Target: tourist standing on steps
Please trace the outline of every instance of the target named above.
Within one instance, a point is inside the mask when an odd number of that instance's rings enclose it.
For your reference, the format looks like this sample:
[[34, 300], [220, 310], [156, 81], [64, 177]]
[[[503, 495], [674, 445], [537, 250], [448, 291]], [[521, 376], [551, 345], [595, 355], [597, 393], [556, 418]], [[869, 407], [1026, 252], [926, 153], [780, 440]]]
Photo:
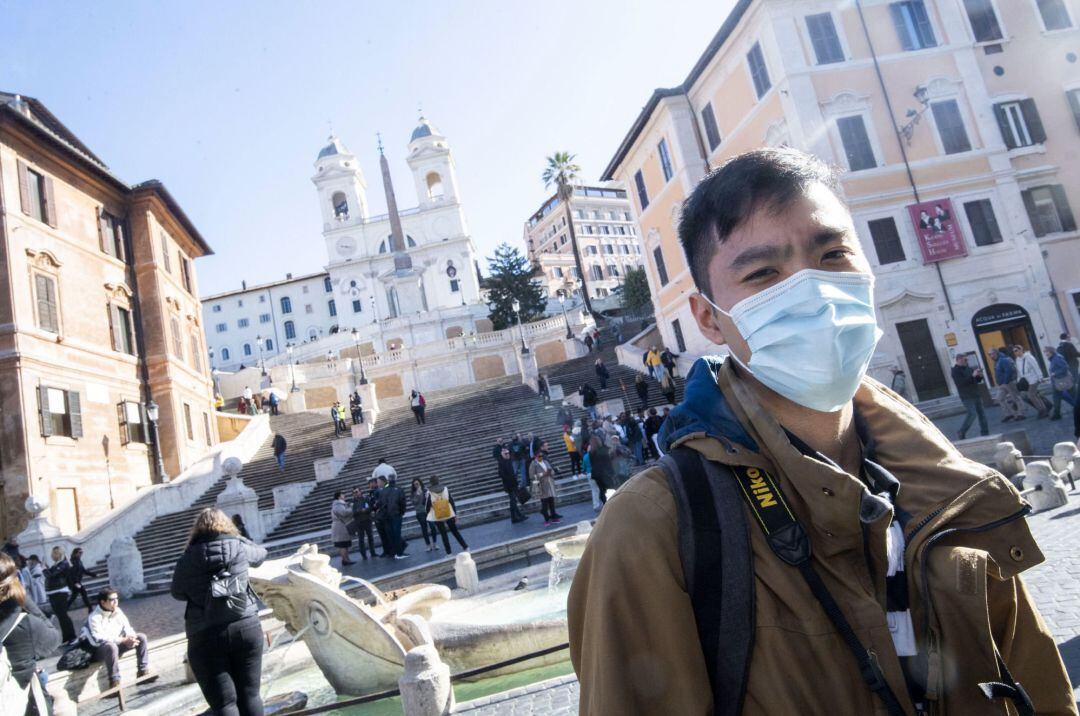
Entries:
[[639, 400], [640, 406], [643, 408], [647, 407], [648, 401], [648, 383], [643, 374], [638, 373], [635, 377], [635, 390]]
[[[195, 520], [186, 552], [179, 558], [173, 573], [171, 593], [174, 598], [186, 602], [185, 623], [188, 662], [214, 716], [261, 716], [264, 710], [260, 694], [261, 670], [264, 639], [255, 598], [248, 581], [248, 568], [263, 563], [267, 555], [266, 549], [239, 536], [234, 525], [222, 511], [211, 507], [203, 510]], [[235, 580], [238, 592], [227, 598], [210, 597], [211, 581], [227, 571]]]
[[661, 364], [673, 380], [677, 375], [677, 367], [676, 360], [679, 354], [675, 354], [670, 350], [666, 346], [660, 355]]
[[568, 426], [572, 426], [573, 422], [573, 416], [568, 405], [564, 402], [560, 407], [556, 417], [557, 424], [561, 427]]
[[63, 549], [59, 546], [53, 546], [51, 553], [52, 565], [44, 570], [46, 595], [53, 614], [59, 622], [64, 643], [67, 644], [76, 638], [74, 626], [68, 614], [68, 604], [70, 597], [70, 589], [68, 585], [68, 575], [70, 568], [70, 564]]
[[[45, 716], [47, 707], [46, 699], [42, 690], [44, 680], [38, 672], [37, 660], [49, 658], [60, 644], [60, 633], [45, 616], [33, 601], [27, 597], [14, 560], [8, 554], [0, 553], [0, 644], [10, 664], [12, 678], [22, 691], [32, 686], [30, 702], [25, 712], [26, 716], [33, 714]], [[40, 707], [36, 702], [40, 696]]]
[[352, 540], [349, 528], [352, 518], [352, 507], [344, 501], [342, 490], [337, 490], [334, 495], [331, 507], [331, 537], [334, 547], [338, 549], [342, 566], [354, 564], [349, 558], [349, 549]]
[[407, 557], [406, 544], [402, 537], [402, 521], [407, 509], [406, 494], [396, 484], [396, 476], [389, 478], [387, 485], [380, 490], [379, 501], [379, 511], [386, 523], [386, 531], [389, 545], [384, 548], [385, 552], [396, 559], [403, 559]]
[[386, 484], [386, 478], [377, 478], [373, 476], [368, 482], [368, 491], [366, 495], [368, 499], [372, 517], [372, 521], [379, 538], [379, 543], [381, 547], [381, 554], [377, 554], [374, 548], [372, 548], [372, 557], [387, 558], [391, 556], [386, 551], [388, 540], [386, 533], [386, 525], [385, 521], [381, 519], [378, 508], [379, 502], [379, 496], [382, 486]]
[[511, 458], [511, 454], [509, 448], [503, 448], [500, 455], [498, 465], [499, 475], [504, 492], [508, 495], [510, 507], [510, 518], [512, 523], [517, 523], [527, 519], [518, 505], [517, 492], [520, 486], [518, 475]]
[[610, 374], [608, 369], [601, 358], [599, 358], [595, 361], [594, 370], [599, 382], [601, 391], [602, 390], [606, 389]]
[[80, 635], [94, 649], [94, 661], [103, 663], [108, 673], [110, 689], [121, 685], [120, 656], [132, 649], [136, 649], [137, 669], [136, 679], [141, 679], [150, 676], [148, 642], [145, 633], [136, 632], [124, 612], [120, 609], [118, 593], [110, 587], [106, 586], [97, 594], [97, 606], [91, 610]]
[[599, 435], [592, 435], [589, 456], [591, 467], [591, 478], [595, 483], [599, 492], [599, 499], [601, 504], [605, 504], [607, 500], [607, 490], [614, 488], [614, 475], [611, 452]]
[[527, 478], [528, 448], [526, 443], [520, 433], [516, 433], [510, 443], [509, 448], [513, 469], [518, 481], [519, 487]]
[[583, 341], [587, 348], [588, 352], [593, 352], [594, 339], [590, 333], [586, 333], [585, 337], [584, 337]]
[[660, 381], [661, 391], [665, 399], [668, 404], [674, 404], [676, 392], [675, 384], [672, 378], [664, 371]]
[[1004, 415], [1001, 422], [1020, 421], [1025, 420], [1025, 415], [1017, 385], [1018, 377], [1014, 361], [1009, 357], [1007, 349], [1003, 347], [990, 350], [990, 356], [994, 363], [995, 382], [998, 387], [998, 401]]
[[273, 439], [272, 444], [273, 454], [276, 461], [281, 472], [285, 472], [285, 453], [287, 446], [286, 440], [280, 433], [276, 433]]
[[1033, 355], [1020, 345], [1013, 345], [1013, 353], [1017, 366], [1017, 371], [1019, 375], [1017, 387], [1025, 401], [1029, 403], [1036, 411], [1039, 418], [1045, 418], [1049, 415], [1050, 409], [1041, 395], [1038, 388], [1044, 377], [1042, 371]]
[[979, 386], [983, 381], [982, 369], [978, 367], [973, 368], [968, 365], [968, 354], [958, 354], [951, 370], [952, 379], [956, 386], [958, 395], [967, 412], [966, 416], [958, 432], [958, 439], [965, 440], [967, 432], [977, 418], [979, 422], [980, 434], [985, 437], [989, 432], [987, 420], [983, 409]]
[[530, 477], [536, 488], [536, 493], [540, 501], [540, 511], [545, 520], [544, 526], [561, 523], [561, 516], [555, 510], [556, 486], [554, 481], [556, 472], [554, 466], [547, 460], [545, 452], [537, 452], [530, 466]]
[[410, 397], [410, 405], [413, 413], [416, 420], [417, 424], [426, 424], [425, 414], [426, 406], [426, 401], [424, 397], [420, 392], [413, 390]]
[[542, 398], [545, 405], [550, 401], [550, 392], [547, 377], [542, 374], [538, 376], [538, 393]]
[[578, 393], [582, 400], [582, 404], [588, 413], [591, 419], [596, 420], [598, 415], [596, 405], [598, 401], [598, 396], [595, 390], [587, 383], [583, 383], [580, 387]]
[[356, 533], [360, 552], [363, 560], [367, 561], [369, 549], [373, 558], [377, 557], [373, 532], [373, 505], [371, 495], [367, 494], [358, 487], [353, 490], [351, 505], [353, 517], [352, 530]]
[[357, 389], [353, 392], [349, 397], [350, 409], [353, 425], [355, 425], [363, 423], [362, 398]]
[[663, 420], [658, 414], [656, 408], [650, 408], [644, 423], [644, 430], [646, 438], [646, 445], [650, 459], [659, 459], [660, 456], [655, 443], [655, 437], [660, 430]]
[[427, 516], [428, 515], [427, 492], [419, 478], [414, 478], [411, 483], [410, 490], [410, 496], [416, 520], [420, 524], [422, 534], [427, 551], [437, 550], [434, 529], [429, 528]]
[[329, 409], [330, 415], [334, 429], [335, 438], [340, 437], [341, 433], [341, 426], [338, 417], [338, 409], [339, 405], [336, 400]]
[[92, 608], [85, 588], [82, 583], [84, 575], [95, 579], [97, 575], [85, 567], [82, 560], [83, 549], [80, 547], [73, 550], [70, 562], [71, 567], [68, 573], [68, 585], [71, 591], [68, 606], [69, 610], [79, 596], [81, 596], [84, 604], [88, 611]]
[[271, 389], [269, 396], [268, 401], [270, 408], [270, 415], [275, 416], [279, 415], [279, 399], [276, 393]]
[[347, 412], [345, 406], [338, 401], [336, 411], [338, 427], [341, 433], [347, 435], [349, 434], [349, 429], [347, 423]]
[[582, 474], [582, 464], [581, 453], [576, 442], [571, 429], [570, 425], [564, 425], [562, 437], [571, 465], [571, 474], [576, 477]]
[[452, 553], [447, 532], [452, 533], [464, 552], [469, 548], [460, 533], [456, 525], [456, 504], [451, 494], [448, 486], [441, 484], [438, 477], [433, 475], [430, 479], [426, 497], [427, 513], [427, 520], [432, 523], [440, 535], [447, 555]]
[[660, 353], [655, 346], [651, 346], [645, 356], [645, 363], [652, 376], [657, 382], [661, 382], [663, 371], [662, 363], [660, 357]]
[[1061, 404], [1063, 400], [1070, 408], [1075, 406], [1076, 382], [1069, 370], [1064, 357], [1053, 347], [1048, 346], [1044, 348], [1053, 396], [1053, 404], [1051, 420], [1061, 420]]

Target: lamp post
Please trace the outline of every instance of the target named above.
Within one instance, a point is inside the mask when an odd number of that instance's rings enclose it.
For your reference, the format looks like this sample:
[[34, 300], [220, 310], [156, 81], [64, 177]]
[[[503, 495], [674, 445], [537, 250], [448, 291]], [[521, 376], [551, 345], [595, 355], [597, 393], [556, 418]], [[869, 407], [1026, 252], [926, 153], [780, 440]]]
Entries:
[[291, 382], [291, 388], [290, 392], [299, 392], [295, 380], [294, 364], [292, 358], [294, 345], [291, 342], [286, 345]]
[[208, 349], [212, 381], [215, 397], [220, 394], [219, 375], [214, 362], [215, 352], [212, 347]]
[[158, 426], [159, 412], [159, 407], [155, 401], [151, 398], [145, 406], [152, 434], [153, 446], [156, 468], [161, 483], [169, 483], [169, 478], [165, 468], [161, 451]]
[[[359, 351], [359, 329], [353, 328], [351, 332], [356, 354], [356, 362], [360, 367], [360, 378], [357, 385], [366, 385], [368, 381], [366, 379], [363, 368], [361, 357]], [[353, 371], [355, 381], [355, 364]]]
[[570, 339], [574, 337], [569, 323], [565, 305], [566, 299], [565, 291], [560, 291], [558, 294], [558, 298], [566, 326], [567, 333], [566, 338]]
[[263, 345], [262, 343], [263, 339], [261, 335], [257, 335], [256, 338], [259, 360], [261, 375], [262, 377], [266, 377], [267, 373], [265, 368], [265, 364], [263, 358]]
[[529, 349], [526, 345], [523, 328], [520, 315], [520, 302], [516, 299], [514, 299], [512, 305], [513, 310], [516, 316], [521, 343], [521, 354], [525, 355], [529, 353]]

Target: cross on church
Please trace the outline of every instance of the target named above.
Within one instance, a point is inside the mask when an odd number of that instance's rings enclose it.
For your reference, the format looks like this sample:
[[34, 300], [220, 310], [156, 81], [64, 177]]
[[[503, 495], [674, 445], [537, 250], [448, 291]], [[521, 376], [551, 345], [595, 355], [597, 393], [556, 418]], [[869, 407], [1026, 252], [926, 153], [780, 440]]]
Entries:
[[378, 148], [380, 155], [384, 154], [383, 153], [383, 146], [380, 132], [376, 132]]

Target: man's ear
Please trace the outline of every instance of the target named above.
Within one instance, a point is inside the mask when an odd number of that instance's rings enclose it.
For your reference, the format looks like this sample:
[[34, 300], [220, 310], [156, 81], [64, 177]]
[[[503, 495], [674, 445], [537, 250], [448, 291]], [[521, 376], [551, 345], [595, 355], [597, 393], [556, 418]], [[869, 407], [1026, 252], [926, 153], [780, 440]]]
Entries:
[[716, 317], [716, 311], [700, 294], [694, 293], [689, 298], [689, 302], [692, 313], [702, 335], [716, 345], [725, 345], [727, 341], [722, 328]]

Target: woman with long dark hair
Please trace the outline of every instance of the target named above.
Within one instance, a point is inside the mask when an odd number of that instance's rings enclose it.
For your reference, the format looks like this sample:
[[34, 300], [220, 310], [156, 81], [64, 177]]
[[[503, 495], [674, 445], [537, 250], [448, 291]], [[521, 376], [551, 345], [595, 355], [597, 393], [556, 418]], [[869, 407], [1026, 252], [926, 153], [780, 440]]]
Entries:
[[46, 595], [51, 608], [59, 623], [64, 644], [74, 641], [76, 636], [73, 624], [68, 614], [68, 604], [71, 592], [69, 585], [69, 574], [71, 567], [63, 548], [59, 546], [54, 546], [51, 551], [52, 565], [44, 570]]
[[[17, 566], [8, 554], [0, 553], [0, 642], [10, 664], [12, 676], [20, 689], [26, 690], [28, 686], [35, 686], [33, 680], [38, 678], [37, 660], [48, 658], [60, 643], [60, 634], [32, 600], [26, 598], [24, 587], [19, 579]], [[31, 689], [31, 696], [24, 713], [46, 715], [37, 705], [39, 701], [44, 706], [45, 698], [39, 681], [37, 686]], [[13, 709], [11, 704], [4, 704], [4, 713], [20, 713], [17, 708]]]
[[427, 497], [427, 491], [420, 479], [414, 478], [411, 483], [410, 494], [416, 520], [420, 524], [423, 538], [428, 551], [437, 550], [436, 538], [433, 528], [429, 527], [428, 520]]
[[68, 582], [71, 594], [68, 604], [69, 609], [81, 595], [84, 604], [88, 611], [94, 607], [91, 604], [86, 590], [82, 583], [84, 575], [96, 579], [97, 575], [85, 567], [82, 561], [83, 549], [80, 547], [73, 550], [70, 561], [70, 569], [68, 575]]
[[206, 508], [198, 516], [193, 526], [187, 549], [176, 564], [171, 589], [174, 598], [186, 602], [185, 625], [188, 661], [205, 698], [214, 715], [263, 716], [263, 706], [260, 694], [260, 685], [263, 638], [256, 599], [248, 584], [248, 568], [259, 564], [268, 556], [265, 549], [240, 536], [232, 520], [218, 508]]

